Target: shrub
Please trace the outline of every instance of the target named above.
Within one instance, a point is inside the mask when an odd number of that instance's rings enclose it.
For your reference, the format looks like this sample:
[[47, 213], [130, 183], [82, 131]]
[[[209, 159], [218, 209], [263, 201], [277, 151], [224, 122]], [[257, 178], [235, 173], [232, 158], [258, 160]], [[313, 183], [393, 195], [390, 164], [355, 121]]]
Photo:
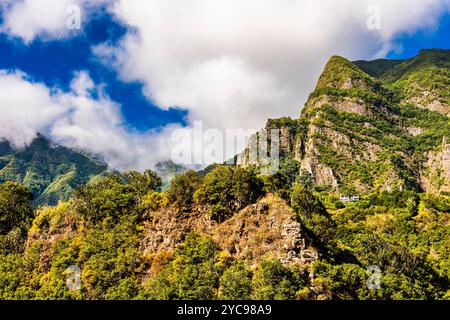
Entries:
[[209, 207], [211, 218], [219, 222], [223, 221], [234, 212], [240, 210], [246, 206], [257, 201], [262, 194], [262, 183], [257, 177], [255, 173], [251, 170], [247, 170], [240, 167], [219, 166], [207, 175], [195, 195], [195, 199], [200, 203]]
[[225, 271], [220, 280], [220, 285], [219, 298], [225, 300], [247, 300], [251, 297], [252, 289], [252, 272], [246, 267], [244, 263], [240, 262], [233, 265]]
[[299, 269], [290, 269], [282, 265], [279, 260], [268, 259], [261, 262], [253, 278], [253, 298], [260, 300], [282, 300], [295, 299], [298, 292], [305, 283], [303, 276]]
[[176, 208], [180, 209], [187, 209], [194, 201], [194, 194], [196, 190], [197, 190], [201, 183], [201, 178], [194, 170], [190, 170], [184, 173], [178, 174], [172, 181], [170, 187], [167, 191], [168, 199], [169, 197], [170, 202], [174, 204]]

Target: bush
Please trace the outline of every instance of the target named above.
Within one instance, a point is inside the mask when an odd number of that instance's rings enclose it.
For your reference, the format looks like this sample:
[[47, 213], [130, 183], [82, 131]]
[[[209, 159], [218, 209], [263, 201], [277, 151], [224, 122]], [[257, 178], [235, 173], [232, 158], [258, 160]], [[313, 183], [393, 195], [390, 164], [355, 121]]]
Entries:
[[197, 190], [201, 183], [201, 178], [194, 170], [190, 170], [184, 173], [178, 174], [172, 181], [170, 187], [167, 191], [167, 194], [170, 201], [177, 208], [180, 210], [189, 208], [193, 204], [194, 200], [194, 194], [196, 190]]
[[233, 213], [256, 201], [262, 194], [262, 183], [257, 177], [255, 173], [251, 170], [247, 170], [240, 167], [219, 166], [207, 175], [195, 195], [195, 199], [201, 204], [208, 206], [210, 210], [211, 219], [221, 222], [227, 218]]
[[279, 260], [265, 260], [260, 263], [257, 271], [255, 273], [253, 280], [253, 298], [260, 300], [284, 300], [295, 299], [299, 290], [305, 285], [305, 282], [302, 273], [297, 269], [290, 269], [282, 265]]
[[225, 271], [220, 280], [220, 285], [219, 298], [225, 300], [246, 300], [250, 299], [252, 291], [252, 272], [248, 270], [244, 263], [240, 262], [233, 265]]
[[320, 244], [325, 244], [333, 239], [335, 232], [335, 226], [328, 213], [325, 207], [322, 203], [315, 195], [300, 184], [295, 184], [291, 194], [291, 206], [294, 210], [296, 219], [300, 221], [306, 229], [310, 231], [316, 238]]

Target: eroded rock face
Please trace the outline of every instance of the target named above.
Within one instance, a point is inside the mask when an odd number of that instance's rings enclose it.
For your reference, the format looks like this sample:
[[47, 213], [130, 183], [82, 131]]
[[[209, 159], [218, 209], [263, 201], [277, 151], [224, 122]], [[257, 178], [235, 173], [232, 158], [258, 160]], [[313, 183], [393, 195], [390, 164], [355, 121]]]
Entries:
[[336, 190], [338, 189], [338, 181], [334, 174], [333, 170], [315, 159], [311, 157], [308, 157], [301, 161], [301, 170], [306, 170], [311, 176], [315, 184], [321, 186], [329, 186]]
[[[247, 167], [251, 165], [265, 165], [264, 159], [258, 158], [261, 154], [268, 157], [271, 156], [271, 152], [270, 148], [273, 146], [277, 146], [279, 149], [279, 154], [288, 155], [293, 151], [293, 136], [290, 128], [285, 126], [281, 126], [283, 127], [277, 128], [279, 141], [272, 144], [271, 137], [272, 137], [272, 133], [271, 129], [264, 129], [259, 132], [254, 136], [250, 137], [248, 145], [242, 153], [238, 155], [236, 160], [236, 164], [243, 167]], [[263, 138], [267, 139], [264, 143], [260, 144], [259, 139]]]
[[421, 172], [421, 184], [423, 189], [427, 192], [450, 192], [450, 144], [444, 139], [442, 147], [439, 150], [430, 152], [427, 155], [427, 159]]
[[189, 232], [194, 231], [207, 234], [219, 245], [221, 249], [237, 259], [249, 260], [256, 264], [263, 259], [268, 257], [279, 258], [284, 264], [292, 264], [296, 263], [309, 264], [317, 258], [318, 254], [312, 247], [307, 247], [300, 224], [292, 219], [292, 211], [284, 200], [272, 195], [268, 195], [260, 201], [245, 208], [226, 221], [220, 224], [210, 221], [201, 209], [192, 211], [179, 216], [167, 209], [152, 213], [153, 218], [145, 225], [144, 238], [142, 245], [145, 253], [155, 253], [162, 250], [169, 251], [174, 250], [184, 239]]
[[356, 98], [350, 98], [348, 97], [342, 98], [338, 101], [324, 94], [323, 96], [309, 101], [305, 107], [308, 110], [314, 109], [326, 104], [329, 105], [336, 110], [342, 112], [347, 112], [354, 113], [361, 116], [373, 116], [373, 112], [369, 106], [360, 99]]
[[281, 258], [282, 263], [289, 265], [294, 264], [309, 264], [313, 262], [319, 258], [318, 251], [311, 247], [307, 247], [306, 240], [302, 232], [302, 228], [300, 223], [291, 218], [289, 218], [284, 222], [283, 226], [282, 235], [285, 240], [284, 248], [285, 256]]
[[450, 106], [441, 102], [437, 100], [434, 101], [426, 105], [425, 108], [429, 109], [430, 110], [438, 112], [445, 115], [450, 116]]
[[413, 97], [402, 101], [403, 104], [413, 104], [421, 108], [426, 109], [440, 113], [449, 116], [450, 114], [450, 105], [447, 104], [440, 101], [436, 95], [429, 91], [423, 90], [419, 96]]

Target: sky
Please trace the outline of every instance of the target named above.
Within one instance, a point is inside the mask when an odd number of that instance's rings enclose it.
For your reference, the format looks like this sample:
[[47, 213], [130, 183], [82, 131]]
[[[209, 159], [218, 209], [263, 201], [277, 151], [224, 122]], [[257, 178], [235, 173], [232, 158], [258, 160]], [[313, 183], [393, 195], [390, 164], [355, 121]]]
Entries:
[[[213, 129], [220, 133], [233, 129], [257, 130], [263, 127], [267, 119], [285, 116], [297, 117], [330, 55], [338, 54], [353, 60], [381, 58], [405, 59], [414, 56], [423, 48], [449, 48], [450, 2], [445, 0], [371, 0], [189, 0], [0, 0], [0, 138], [7, 139], [19, 148], [28, 145], [39, 131], [62, 145], [101, 155], [112, 168], [123, 170], [152, 168], [157, 162], [173, 158], [174, 131], [192, 135], [191, 143], [202, 143], [193, 133], [195, 124], [201, 123], [204, 130]], [[226, 150], [225, 159], [240, 150]], [[215, 159], [202, 159], [198, 164], [205, 165]], [[192, 148], [194, 153], [200, 148]]]

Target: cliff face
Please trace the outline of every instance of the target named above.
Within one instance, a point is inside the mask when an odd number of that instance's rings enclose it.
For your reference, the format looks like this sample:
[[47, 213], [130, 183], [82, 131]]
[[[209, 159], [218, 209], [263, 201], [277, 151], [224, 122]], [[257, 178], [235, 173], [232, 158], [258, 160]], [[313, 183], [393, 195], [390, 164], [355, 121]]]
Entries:
[[450, 193], [450, 145], [444, 138], [443, 142], [442, 147], [435, 150], [431, 151], [426, 154], [426, 159], [425, 163], [421, 172], [421, 183], [425, 190], [427, 190], [430, 192], [443, 192]]
[[310, 246], [303, 233], [301, 224], [293, 219], [291, 210], [285, 201], [273, 195], [268, 195], [255, 204], [251, 205], [236, 213], [228, 220], [219, 224], [210, 220], [206, 211], [199, 207], [192, 209], [189, 215], [177, 215], [172, 208], [165, 208], [153, 213], [151, 218], [145, 225], [142, 244], [144, 253], [151, 255], [161, 251], [173, 251], [192, 230], [210, 235], [214, 241], [220, 245], [222, 251], [238, 259], [251, 261], [255, 264], [259, 263], [261, 259], [271, 256], [279, 259], [286, 264], [299, 263], [308, 264], [318, 258], [318, 252]]
[[[353, 63], [341, 57], [334, 56], [330, 59], [303, 109], [299, 119], [286, 119], [270, 120], [266, 126], [269, 130], [275, 128], [280, 130], [280, 146], [281, 156], [298, 160], [302, 171], [308, 172], [316, 186], [342, 193], [366, 193], [374, 190], [388, 190], [410, 188], [428, 192], [448, 192], [449, 184], [448, 143], [441, 141], [450, 138], [450, 127], [448, 116], [450, 109], [448, 96], [450, 79], [449, 63], [450, 50], [424, 50], [417, 57], [403, 61], [377, 60], [372, 62], [360, 61]], [[239, 158], [238, 164], [246, 166], [253, 164], [246, 150]]]

